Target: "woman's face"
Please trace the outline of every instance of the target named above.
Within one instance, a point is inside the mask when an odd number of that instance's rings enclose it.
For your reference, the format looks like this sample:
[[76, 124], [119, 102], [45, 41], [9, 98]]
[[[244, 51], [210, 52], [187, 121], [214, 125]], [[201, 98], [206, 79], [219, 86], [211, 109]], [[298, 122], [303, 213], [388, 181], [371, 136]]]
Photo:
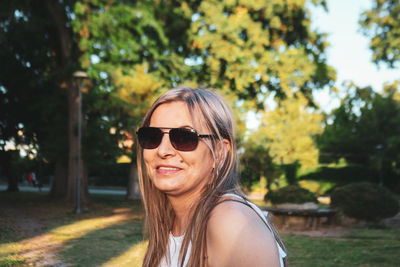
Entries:
[[[171, 145], [168, 134], [164, 134], [160, 145], [154, 149], [143, 149], [143, 155], [144, 161], [150, 178], [155, 186], [160, 190], [171, 196], [180, 196], [185, 195], [193, 197], [199, 196], [202, 190], [209, 180], [214, 166], [214, 161], [210, 150], [206, 143], [207, 139], [200, 138], [197, 148], [195, 150], [186, 152], [177, 150]], [[200, 134], [211, 134], [204, 127], [196, 128], [195, 127], [186, 104], [180, 101], [163, 104], [156, 108], [152, 115], [149, 127], [170, 128], [190, 128], [194, 129]], [[201, 125], [197, 121], [195, 125]], [[162, 131], [169, 131], [167, 128]]]

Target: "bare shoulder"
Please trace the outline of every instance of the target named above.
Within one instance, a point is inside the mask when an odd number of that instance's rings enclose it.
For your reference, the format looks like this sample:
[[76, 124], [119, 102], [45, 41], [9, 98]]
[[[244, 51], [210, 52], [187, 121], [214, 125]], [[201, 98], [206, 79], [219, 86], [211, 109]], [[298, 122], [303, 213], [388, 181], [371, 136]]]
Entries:
[[207, 250], [209, 265], [212, 266], [279, 266], [279, 256], [276, 242], [273, 235], [256, 212], [244, 204], [233, 201], [226, 201], [217, 205], [213, 210], [207, 225]]

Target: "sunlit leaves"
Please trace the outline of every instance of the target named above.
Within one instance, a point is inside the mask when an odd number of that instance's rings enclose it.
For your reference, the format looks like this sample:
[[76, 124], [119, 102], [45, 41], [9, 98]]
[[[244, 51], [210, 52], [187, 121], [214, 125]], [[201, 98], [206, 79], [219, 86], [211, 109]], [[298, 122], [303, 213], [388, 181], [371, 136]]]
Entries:
[[151, 74], [146, 72], [146, 68], [141, 65], [136, 65], [133, 69], [124, 74], [120, 69], [114, 72], [114, 82], [116, 89], [116, 95], [127, 104], [127, 113], [131, 116], [139, 117], [139, 118], [143, 117], [145, 113], [157, 96], [158, 91], [162, 84], [158, 80], [158, 79]]
[[400, 2], [397, 0], [374, 0], [372, 9], [366, 11], [361, 15], [360, 24], [362, 26], [364, 34], [370, 38], [370, 47], [373, 52], [373, 61], [376, 63], [387, 63], [390, 67], [394, 68], [400, 59]]
[[309, 19], [305, 6], [305, 1], [238, 1], [224, 1], [206, 0], [201, 2], [191, 27], [192, 35], [192, 47], [197, 51], [207, 67], [209, 76], [199, 77], [207, 80], [212, 86], [228, 88], [235, 91], [240, 98], [250, 99], [258, 105], [264, 102], [266, 90], [273, 91], [279, 91], [279, 95], [291, 94], [292, 90], [311, 90], [313, 84], [325, 84], [335, 76], [330, 71], [320, 72], [321, 67], [328, 69], [323, 60], [319, 55], [325, 47], [322, 35], [316, 34], [309, 30]]
[[266, 138], [266, 147], [269, 148], [269, 153], [274, 160], [275, 164], [291, 164], [297, 161], [303, 166], [315, 166], [318, 162], [318, 151], [312, 137], [322, 132], [322, 115], [310, 109], [306, 99], [301, 94], [297, 94], [285, 99], [273, 110], [268, 110], [263, 113], [262, 124], [259, 130]]

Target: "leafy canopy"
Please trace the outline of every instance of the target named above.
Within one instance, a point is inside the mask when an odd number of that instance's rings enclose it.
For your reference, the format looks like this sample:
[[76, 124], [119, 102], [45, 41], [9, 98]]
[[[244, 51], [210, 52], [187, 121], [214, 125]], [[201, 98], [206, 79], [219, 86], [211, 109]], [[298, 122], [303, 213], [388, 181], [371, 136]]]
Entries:
[[390, 68], [395, 68], [400, 59], [400, 2], [397, 0], [374, 0], [372, 8], [362, 13], [359, 22], [362, 28], [364, 35], [370, 38], [370, 48], [373, 53], [373, 62], [377, 64], [382, 63], [386, 63]]

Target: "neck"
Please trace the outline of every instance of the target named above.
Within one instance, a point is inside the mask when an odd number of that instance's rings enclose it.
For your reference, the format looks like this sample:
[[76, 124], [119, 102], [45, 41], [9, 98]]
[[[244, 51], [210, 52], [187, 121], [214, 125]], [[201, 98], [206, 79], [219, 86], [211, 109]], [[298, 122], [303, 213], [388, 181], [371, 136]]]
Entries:
[[174, 224], [173, 223], [172, 234], [175, 236], [180, 236], [184, 234], [190, 221], [192, 217], [193, 207], [197, 201], [198, 201], [199, 197], [184, 197], [168, 196], [168, 198], [174, 211], [175, 215]]

